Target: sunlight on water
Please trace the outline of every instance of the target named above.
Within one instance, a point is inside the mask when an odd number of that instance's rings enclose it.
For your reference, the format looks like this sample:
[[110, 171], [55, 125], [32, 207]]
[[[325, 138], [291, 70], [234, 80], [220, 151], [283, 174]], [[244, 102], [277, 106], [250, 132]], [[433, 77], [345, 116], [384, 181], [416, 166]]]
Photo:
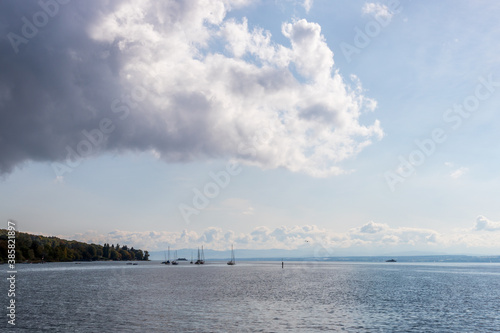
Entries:
[[500, 327], [500, 320], [497, 315], [500, 311], [500, 264], [411, 264], [327, 263], [287, 262], [283, 270], [279, 262], [239, 262], [235, 267], [223, 264], [164, 266], [155, 261], [134, 266], [123, 263], [101, 263], [57, 263], [42, 265], [19, 265], [17, 328], [32, 332], [95, 332], [100, 331], [123, 332], [294, 332], [339, 331], [355, 332], [378, 331], [457, 332], [468, 331], [491, 331]]

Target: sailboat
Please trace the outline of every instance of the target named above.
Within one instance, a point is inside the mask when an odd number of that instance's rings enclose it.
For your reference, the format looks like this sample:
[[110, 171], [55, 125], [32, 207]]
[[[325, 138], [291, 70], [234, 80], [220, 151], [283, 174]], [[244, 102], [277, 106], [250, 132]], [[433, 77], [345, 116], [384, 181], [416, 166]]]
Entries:
[[194, 263], [198, 265], [201, 264], [200, 250], [198, 247], [198, 252], [197, 261]]
[[205, 262], [203, 250], [203, 245], [202, 248], [201, 253], [200, 255], [200, 250], [198, 247], [198, 258], [196, 262], [194, 263], [198, 265], [200, 264], [204, 264]]
[[193, 254], [191, 251], [191, 259], [190, 264], [191, 264], [195, 263], [193, 261]]
[[[176, 259], [175, 259], [172, 261], [172, 265], [178, 265], [178, 263]], [[177, 251], [176, 249], [174, 256], [174, 258], [178, 258], [177, 257]]]
[[227, 262], [227, 265], [235, 265], [235, 259], [233, 245], [231, 247], [231, 260]]
[[170, 248], [168, 245], [168, 260], [164, 261], [163, 264], [170, 265], [171, 261], [170, 263]]
[[166, 252], [164, 250], [164, 254], [165, 260], [160, 264], [167, 264]]

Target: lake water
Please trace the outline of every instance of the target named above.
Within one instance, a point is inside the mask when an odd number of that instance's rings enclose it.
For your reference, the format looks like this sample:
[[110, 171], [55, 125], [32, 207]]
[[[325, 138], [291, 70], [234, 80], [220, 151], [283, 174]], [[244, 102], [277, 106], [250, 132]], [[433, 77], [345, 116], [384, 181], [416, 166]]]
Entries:
[[[16, 296], [16, 328], [13, 332], [250, 332], [309, 332], [332, 331], [361, 332], [485, 332], [500, 331], [500, 264], [332, 263], [286, 262], [283, 270], [280, 262], [238, 262], [235, 266], [213, 263], [199, 266], [186, 263], [176, 266], [166, 266], [156, 262], [141, 263], [135, 266], [114, 262], [92, 263], [53, 263], [41, 265], [17, 265]], [[11, 331], [5, 316], [8, 286], [3, 278], [1, 286], [3, 300], [2, 331]], [[4, 277], [8, 267], [3, 264]]]

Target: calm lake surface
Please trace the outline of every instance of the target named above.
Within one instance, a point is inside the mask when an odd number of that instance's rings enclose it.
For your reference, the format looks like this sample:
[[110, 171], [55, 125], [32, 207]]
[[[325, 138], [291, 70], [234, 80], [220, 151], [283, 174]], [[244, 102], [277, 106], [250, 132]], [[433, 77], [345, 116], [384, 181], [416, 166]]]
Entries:
[[[500, 264], [323, 263], [286, 262], [283, 270], [280, 262], [239, 262], [234, 266], [228, 266], [223, 263], [210, 263], [200, 266], [183, 263], [177, 266], [166, 266], [156, 262], [134, 264], [100, 262], [95, 263], [53, 263], [41, 265], [17, 265], [16, 294], [16, 330], [7, 324], [6, 311], [8, 285], [4, 277], [0, 285], [3, 294], [1, 330], [17, 332], [270, 332], [308, 332], [331, 331], [362, 332], [485, 332], [500, 331]], [[2, 265], [5, 276], [8, 266]]]

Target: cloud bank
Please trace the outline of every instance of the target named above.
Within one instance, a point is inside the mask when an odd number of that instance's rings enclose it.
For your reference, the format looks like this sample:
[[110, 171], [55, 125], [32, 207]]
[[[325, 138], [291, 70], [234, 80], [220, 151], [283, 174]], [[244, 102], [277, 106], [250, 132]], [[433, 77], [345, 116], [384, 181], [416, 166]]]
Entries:
[[[246, 18], [228, 18], [226, 14], [251, 2], [242, 0], [196, 1], [119, 1], [107, 2], [91, 0], [83, 2], [60, 3], [47, 9], [36, 2], [0, 2], [1, 35], [11, 37], [0, 40], [0, 153], [0, 173], [7, 173], [27, 161], [59, 162], [53, 165], [56, 174], [64, 174], [78, 165], [83, 158], [108, 152], [151, 151], [166, 162], [183, 162], [207, 159], [230, 158], [263, 168], [282, 168], [319, 177], [343, 173], [341, 162], [356, 155], [364, 148], [384, 136], [378, 120], [368, 125], [361, 122], [362, 114], [375, 110], [376, 102], [365, 96], [358, 79], [347, 82], [334, 65], [334, 56], [321, 33], [321, 26], [301, 18], [283, 22], [281, 32], [288, 40], [285, 46], [274, 41], [270, 31], [252, 25]], [[26, 38], [31, 24], [38, 31]], [[307, 9], [312, 1], [305, 1]], [[13, 34], [25, 40], [12, 38]], [[44, 14], [47, 22], [40, 21]]]
[[371, 221], [359, 227], [351, 229], [347, 232], [339, 233], [313, 225], [295, 226], [290, 227], [284, 226], [273, 229], [264, 226], [258, 227], [248, 233], [244, 234], [212, 227], [207, 229], [201, 233], [185, 230], [181, 232], [152, 231], [136, 232], [120, 231], [116, 230], [107, 234], [101, 234], [94, 232], [72, 235], [70, 239], [103, 244], [104, 242], [126, 244], [155, 251], [166, 249], [168, 245], [173, 248], [194, 248], [204, 245], [207, 249], [222, 250], [228, 250], [232, 244], [239, 249], [312, 249], [319, 254], [334, 254], [338, 250], [363, 249], [368, 254], [391, 251], [466, 251], [471, 249], [487, 251], [499, 250], [500, 246], [500, 222], [493, 222], [480, 215], [476, 220], [474, 227], [469, 229], [457, 230], [450, 233], [440, 233], [431, 229], [399, 227], [393, 228], [386, 224]]

